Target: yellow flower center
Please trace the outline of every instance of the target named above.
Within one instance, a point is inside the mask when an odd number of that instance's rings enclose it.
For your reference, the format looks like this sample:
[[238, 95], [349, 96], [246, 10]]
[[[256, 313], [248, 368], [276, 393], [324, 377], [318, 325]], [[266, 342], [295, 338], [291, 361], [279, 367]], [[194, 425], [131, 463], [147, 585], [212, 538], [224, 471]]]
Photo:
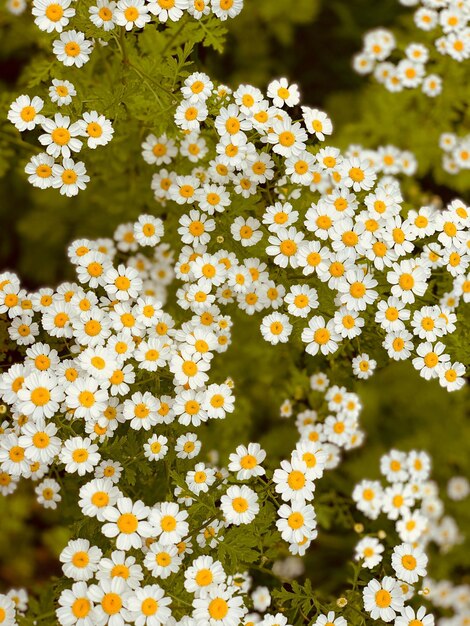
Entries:
[[223, 620], [226, 615], [227, 615], [229, 608], [227, 603], [224, 599], [220, 598], [215, 598], [210, 602], [208, 607], [208, 611], [211, 617], [216, 620]]
[[117, 521], [117, 525], [120, 532], [124, 534], [132, 534], [137, 530], [138, 526], [138, 519], [134, 514], [130, 513], [126, 513], [119, 516]]
[[411, 571], [415, 569], [417, 564], [416, 558], [412, 555], [408, 554], [409, 555], [404, 555], [401, 560], [403, 567], [408, 570]]
[[138, 8], [130, 6], [132, 7], [129, 7], [125, 10], [124, 15], [127, 21], [133, 22], [134, 21], [138, 18], [139, 14]]
[[288, 518], [288, 523], [289, 527], [295, 530], [296, 530], [302, 527], [304, 523], [304, 519], [301, 513], [299, 512], [293, 512]]
[[118, 614], [122, 607], [122, 599], [118, 594], [114, 593], [108, 593], [103, 596], [101, 603], [102, 608], [105, 613], [109, 615], [113, 615]]
[[375, 601], [376, 603], [379, 608], [386, 608], [390, 606], [392, 599], [391, 594], [387, 591], [384, 589], [380, 589], [375, 595]]
[[85, 462], [88, 458], [89, 454], [87, 450], [84, 448], [79, 448], [75, 450], [74, 450], [72, 454], [72, 459], [77, 463], [81, 463]]
[[196, 575], [195, 580], [198, 586], [206, 586], [211, 584], [213, 580], [213, 575], [210, 569], [200, 569]]
[[53, 3], [48, 5], [45, 12], [46, 16], [50, 21], [55, 22], [59, 21], [62, 18], [63, 14], [63, 9], [61, 5], [59, 4]]
[[289, 474], [287, 482], [289, 486], [292, 490], [301, 490], [304, 486], [306, 481], [305, 476], [301, 471], [297, 470], [292, 470]]
[[89, 562], [89, 557], [86, 551], [77, 551], [72, 557], [72, 564], [77, 568], [83, 568], [87, 566]]
[[60, 146], [66, 145], [70, 141], [71, 137], [70, 133], [65, 127], [60, 127], [53, 130], [51, 134], [51, 139], [52, 137], [53, 142]]
[[241, 497], [236, 497], [238, 498], [234, 498], [232, 502], [232, 506], [235, 511], [239, 513], [244, 513], [248, 508], [248, 502], [245, 498]]
[[36, 114], [36, 109], [32, 106], [24, 106], [20, 113], [20, 117], [21, 117], [23, 121], [28, 122], [33, 120]]
[[49, 402], [50, 398], [50, 393], [48, 389], [43, 387], [38, 387], [31, 392], [31, 400], [35, 406], [43, 406]]
[[33, 444], [36, 448], [43, 449], [47, 447], [49, 445], [50, 439], [48, 434], [44, 432], [39, 432], [35, 433], [32, 439], [33, 440]]

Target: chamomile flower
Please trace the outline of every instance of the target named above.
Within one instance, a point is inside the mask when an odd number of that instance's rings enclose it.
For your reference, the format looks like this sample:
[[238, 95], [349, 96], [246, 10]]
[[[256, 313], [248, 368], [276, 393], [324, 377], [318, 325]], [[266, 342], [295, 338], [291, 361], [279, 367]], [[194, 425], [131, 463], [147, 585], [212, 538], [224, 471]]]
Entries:
[[335, 612], [330, 610], [327, 614], [323, 614], [318, 617], [312, 626], [325, 626], [333, 624], [333, 626], [347, 626], [347, 622], [344, 617], [340, 616], [336, 617]]
[[128, 32], [134, 28], [142, 28], [151, 20], [151, 16], [149, 14], [150, 6], [142, 0], [118, 0], [114, 15], [115, 23], [119, 26], [123, 26]]
[[57, 380], [47, 372], [33, 372], [25, 377], [20, 387], [17, 392], [18, 402], [18, 409], [24, 414], [30, 416], [35, 421], [41, 418], [50, 418], [59, 410], [59, 404], [63, 399], [63, 389], [57, 384]]
[[8, 120], [21, 132], [28, 130], [33, 130], [37, 125], [42, 124], [45, 119], [43, 115], [39, 113], [42, 109], [44, 105], [44, 101], [36, 95], [32, 99], [27, 95], [21, 95], [11, 104], [8, 113]]
[[431, 342], [425, 342], [419, 344], [416, 349], [417, 356], [412, 361], [414, 367], [425, 380], [438, 377], [439, 367], [440, 366], [450, 361], [450, 356], [444, 352], [445, 350], [445, 346], [442, 342], [438, 342], [433, 345]]
[[64, 158], [61, 164], [55, 164], [52, 168], [53, 177], [51, 186], [54, 188], [58, 188], [61, 194], [70, 197], [77, 195], [79, 191], [85, 189], [90, 179], [86, 172], [85, 166], [83, 162], [75, 162], [70, 158]]
[[149, 391], [145, 392], [136, 392], [132, 395], [131, 399], [125, 400], [123, 407], [123, 414], [126, 420], [129, 420], [131, 429], [138, 430], [142, 429], [148, 430], [160, 421], [157, 413], [158, 407], [158, 403], [156, 399]]
[[312, 109], [305, 106], [301, 106], [304, 122], [308, 132], [315, 135], [318, 140], [325, 141], [325, 135], [331, 135], [333, 128], [332, 123], [325, 112], [316, 109]]
[[299, 542], [306, 538], [311, 539], [316, 536], [315, 528], [316, 524], [315, 512], [312, 505], [308, 504], [301, 506], [282, 504], [278, 511], [278, 515], [280, 519], [277, 520], [276, 525], [283, 539], [288, 542]]
[[318, 307], [318, 297], [316, 289], [311, 288], [307, 285], [294, 285], [287, 294], [284, 299], [284, 300], [288, 306], [288, 313], [297, 317], [307, 317], [311, 310]]
[[230, 228], [233, 239], [240, 242], [245, 247], [252, 246], [258, 243], [262, 238], [263, 234], [261, 230], [259, 230], [260, 224], [259, 220], [252, 217], [245, 218], [237, 217], [232, 224]]
[[303, 342], [307, 344], [306, 350], [309, 354], [314, 355], [320, 352], [325, 355], [336, 351], [341, 336], [335, 331], [334, 319], [326, 322], [322, 316], [313, 316], [309, 321], [308, 326], [303, 329], [301, 337]]
[[178, 105], [175, 115], [175, 124], [185, 131], [199, 131], [201, 122], [205, 121], [208, 115], [208, 111], [204, 102], [199, 102], [195, 103], [184, 100]]
[[116, 577], [124, 579], [128, 587], [132, 589], [138, 588], [140, 582], [143, 578], [143, 574], [142, 567], [136, 563], [136, 558], [132, 556], [128, 556], [124, 551], [115, 550], [110, 554], [110, 558], [102, 558], [99, 564], [99, 568], [96, 574], [97, 580], [108, 580]]
[[273, 345], [277, 345], [279, 343], [286, 343], [288, 340], [293, 328], [287, 315], [275, 312], [264, 317], [260, 327], [263, 338]]
[[250, 488], [245, 485], [239, 486], [233, 484], [221, 498], [220, 507], [227, 522], [236, 525], [247, 524], [251, 523], [258, 513], [260, 509], [257, 494]]
[[363, 480], [354, 487], [352, 497], [355, 502], [358, 509], [371, 519], [376, 519], [381, 511], [381, 507], [383, 502], [383, 490], [379, 481], [373, 481]]
[[304, 234], [293, 227], [287, 228], [283, 227], [276, 230], [275, 234], [269, 237], [269, 244], [266, 250], [267, 254], [274, 257], [273, 262], [283, 268], [289, 266], [295, 269], [298, 265], [297, 254], [299, 246], [304, 238]]
[[193, 614], [197, 624], [207, 624], [207, 626], [234, 626], [240, 623], [240, 621], [247, 612], [241, 595], [235, 595], [233, 588], [228, 587], [224, 584], [210, 586], [200, 597], [194, 599], [193, 604], [194, 609]]
[[285, 460], [281, 462], [281, 467], [274, 471], [273, 480], [276, 492], [281, 495], [282, 500], [299, 504], [312, 499], [315, 486], [313, 482], [313, 476], [307, 464], [303, 459], [293, 458], [291, 462]]
[[196, 389], [204, 384], [208, 379], [207, 371], [211, 366], [197, 354], [190, 354], [188, 350], [182, 350], [180, 355], [177, 354], [173, 356], [170, 362], [170, 370], [174, 375], [176, 382], [181, 385], [188, 385], [192, 389]]
[[393, 448], [389, 453], [382, 456], [380, 460], [380, 472], [384, 475], [388, 482], [392, 483], [399, 482], [403, 483], [407, 481], [408, 477], [408, 472], [406, 454]]
[[238, 446], [235, 453], [231, 453], [229, 458], [230, 462], [227, 469], [232, 472], [237, 472], [237, 480], [247, 480], [255, 476], [261, 476], [265, 474], [265, 470], [261, 465], [266, 457], [266, 452], [256, 443], [249, 443], [247, 447], [242, 445]]
[[68, 158], [71, 156], [71, 151], [76, 152], [80, 151], [83, 143], [77, 138], [80, 134], [80, 127], [78, 123], [71, 124], [69, 116], [64, 116], [59, 113], [55, 113], [54, 119], [45, 118], [41, 125], [45, 133], [39, 136], [39, 142], [46, 147], [46, 152], [55, 158], [61, 157]]
[[211, 8], [213, 12], [221, 21], [225, 21], [229, 18], [233, 18], [237, 16], [241, 11], [243, 7], [243, 0], [211, 0]]
[[59, 557], [62, 567], [65, 576], [76, 581], [86, 581], [92, 578], [98, 567], [99, 562], [103, 552], [98, 547], [90, 545], [90, 542], [86, 539], [77, 539], [75, 540], [70, 540], [67, 545], [62, 551]]
[[300, 102], [300, 97], [298, 87], [294, 84], [290, 85], [285, 77], [280, 79], [272, 81], [268, 86], [267, 92], [267, 96], [272, 99], [274, 106], [281, 107], [284, 105], [291, 107], [296, 105]]
[[25, 171], [28, 175], [28, 182], [34, 186], [44, 190], [52, 186], [53, 179], [53, 166], [55, 162], [53, 157], [45, 153], [41, 153], [32, 157], [25, 167]]
[[164, 545], [157, 541], [152, 542], [148, 551], [145, 556], [144, 565], [151, 573], [155, 578], [159, 578], [163, 580], [175, 573], [179, 571], [183, 558], [178, 552], [176, 545], [168, 544]]
[[52, 423], [46, 424], [41, 418], [35, 422], [27, 423], [22, 427], [20, 436], [18, 440], [18, 444], [25, 449], [25, 456], [32, 461], [39, 461], [42, 463], [50, 464], [60, 451], [61, 447], [61, 441], [59, 437], [55, 436], [57, 433], [57, 427]]
[[53, 42], [53, 52], [62, 63], [66, 66], [75, 66], [79, 68], [89, 61], [90, 56], [93, 46], [92, 42], [86, 39], [84, 33], [74, 30], [70, 30], [61, 33], [60, 38]]
[[119, 265], [117, 268], [111, 267], [105, 272], [103, 279], [104, 283], [104, 287], [109, 297], [122, 301], [136, 298], [141, 293], [142, 287], [142, 280], [139, 275], [139, 273], [135, 268]]
[[168, 445], [167, 447], [168, 440], [165, 436], [161, 435], [152, 435], [144, 445], [144, 449], [145, 455], [150, 461], [156, 461], [160, 460], [165, 457], [168, 451]]
[[149, 134], [142, 144], [142, 156], [147, 163], [158, 166], [164, 164], [169, 164], [178, 153], [178, 149], [173, 139], [168, 138], [166, 134], [157, 137], [153, 134]]
[[35, 492], [37, 496], [38, 503], [40, 504], [45, 508], [57, 509], [57, 503], [62, 500], [60, 493], [60, 485], [56, 480], [52, 479], [46, 479], [39, 484], [35, 489]]
[[95, 470], [95, 474], [96, 478], [109, 478], [115, 485], [119, 482], [121, 475], [122, 471], [122, 467], [119, 462], [107, 460], [103, 460], [98, 465]]
[[178, 458], [182, 458], [189, 459], [193, 458], [199, 454], [201, 447], [201, 443], [198, 439], [196, 434], [192, 433], [188, 433], [179, 437], [176, 442], [175, 449]]
[[158, 18], [160, 22], [164, 23], [169, 20], [175, 22], [180, 20], [183, 15], [183, 11], [187, 8], [187, 4], [186, 0], [173, 0], [169, 3], [168, 0], [151, 0], [148, 5], [149, 11]]
[[376, 537], [364, 537], [355, 545], [355, 559], [362, 562], [362, 566], [368, 569], [372, 569], [381, 562], [383, 557], [384, 547]]
[[158, 585], [155, 584], [151, 585], [146, 585], [140, 588], [136, 588], [133, 592], [126, 597], [125, 606], [130, 615], [125, 619], [129, 619], [138, 626], [153, 626], [164, 625], [168, 623], [171, 616], [171, 610], [169, 606], [171, 603], [171, 599], [165, 596], [165, 591]]
[[152, 526], [147, 520], [150, 513], [150, 509], [144, 505], [143, 501], [138, 500], [134, 502], [129, 497], [119, 497], [114, 506], [107, 506], [102, 514], [106, 522], [102, 527], [103, 534], [107, 537], [116, 539], [116, 547], [120, 550], [128, 550], [131, 548], [141, 548], [143, 543], [143, 539], [152, 536], [154, 531]]
[[409, 626], [417, 622], [423, 626], [434, 626], [434, 615], [430, 614], [426, 614], [426, 607], [422, 606], [418, 608], [416, 612], [411, 606], [407, 606], [402, 609], [402, 614], [396, 617], [395, 622], [395, 626]]
[[211, 485], [213, 485], [216, 481], [216, 473], [214, 469], [208, 467], [203, 463], [197, 463], [194, 468], [195, 469], [186, 473], [186, 483], [188, 486], [189, 490], [198, 495], [201, 493], [207, 493]]
[[395, 547], [392, 554], [392, 566], [398, 578], [410, 584], [416, 583], [420, 577], [426, 576], [426, 567], [428, 558], [421, 548], [414, 547], [410, 544], [405, 543]]
[[382, 300], [377, 303], [377, 311], [375, 317], [375, 321], [379, 323], [385, 331], [400, 331], [405, 329], [405, 322], [410, 319], [410, 311], [406, 307], [405, 303], [396, 297], [391, 296], [386, 300], [388, 301]]
[[230, 388], [227, 384], [210, 384], [206, 390], [203, 405], [204, 409], [207, 413], [208, 417], [214, 419], [224, 419], [227, 413], [233, 412], [234, 408], [234, 397]]
[[210, 233], [215, 230], [215, 221], [208, 218], [208, 216], [196, 210], [190, 210], [189, 214], [186, 214], [181, 217], [179, 221], [180, 225], [178, 232], [181, 236], [183, 243], [190, 244], [194, 246], [207, 244], [210, 241], [211, 237]]
[[116, 2], [108, 0], [97, 0], [95, 5], [89, 7], [90, 21], [99, 28], [103, 28], [106, 32], [115, 29], [115, 16]]
[[352, 369], [354, 374], [360, 379], [366, 379], [373, 375], [375, 369], [377, 364], [375, 360], [370, 358], [368, 354], [363, 353], [353, 358], [352, 363]]
[[75, 9], [71, 8], [71, 0], [33, 0], [32, 14], [36, 17], [34, 21], [40, 30], [50, 33], [55, 31], [59, 33], [68, 25], [70, 18], [75, 15]]
[[88, 585], [83, 581], [73, 583], [71, 589], [64, 589], [59, 596], [58, 601], [59, 606], [56, 610], [57, 621], [64, 626], [77, 624], [77, 626], [91, 626], [93, 622], [94, 612], [93, 613], [94, 604], [90, 599], [88, 593]]
[[285, 157], [298, 154], [305, 150], [307, 138], [307, 134], [299, 122], [292, 123], [289, 117], [285, 117], [280, 119], [274, 118], [271, 131], [266, 137], [266, 141], [274, 146], [272, 151]]
[[93, 616], [94, 620], [101, 624], [107, 624], [115, 626], [122, 626], [126, 623], [127, 613], [125, 607], [127, 599], [132, 593], [123, 578], [119, 577], [115, 577], [110, 580], [106, 579], [101, 580], [99, 584], [94, 584], [89, 587], [88, 592], [89, 599], [94, 603]]
[[102, 523], [105, 519], [103, 513], [107, 506], [114, 506], [118, 498], [122, 495], [117, 486], [115, 486], [111, 478], [95, 478], [84, 485], [80, 488], [79, 497], [80, 495], [79, 505], [84, 515], [91, 517], [95, 517]]
[[396, 521], [396, 529], [401, 541], [409, 543], [414, 543], [419, 540], [428, 527], [428, 520], [418, 510], [413, 512], [405, 512], [402, 518]]
[[208, 75], [200, 72], [195, 72], [185, 79], [184, 84], [181, 91], [185, 99], [190, 102], [205, 102], [211, 94], [213, 88], [213, 84]]
[[372, 619], [380, 619], [386, 622], [390, 622], [394, 620], [397, 614], [401, 612], [404, 604], [403, 594], [398, 581], [390, 576], [386, 576], [380, 581], [374, 579], [364, 588], [363, 593], [364, 608], [371, 615]]
[[78, 436], [65, 440], [59, 456], [61, 461], [65, 466], [65, 471], [69, 473], [73, 473], [77, 472], [79, 476], [83, 476], [87, 473], [92, 472], [100, 460], [100, 454], [98, 451], [98, 445], [92, 444], [90, 438], [84, 438]]
[[439, 365], [437, 371], [440, 385], [444, 387], [449, 391], [455, 391], [461, 389], [465, 384], [465, 366], [459, 362], [450, 363], [452, 362], [446, 362]]
[[85, 378], [78, 378], [66, 388], [66, 404], [69, 410], [71, 410], [76, 418], [97, 419], [105, 409], [108, 396], [107, 392], [100, 387], [99, 381], [91, 377]]
[[154, 528], [154, 532], [158, 538], [159, 542], [163, 545], [174, 545], [180, 542], [183, 538], [187, 536], [189, 528], [187, 520], [188, 516], [188, 512], [179, 508], [178, 504], [171, 502], [162, 502], [150, 511], [149, 520]]
[[77, 123], [80, 132], [80, 136], [86, 138], [88, 148], [94, 149], [99, 146], [105, 146], [112, 139], [114, 132], [111, 122], [102, 115], [95, 111], [85, 112], [82, 118]]

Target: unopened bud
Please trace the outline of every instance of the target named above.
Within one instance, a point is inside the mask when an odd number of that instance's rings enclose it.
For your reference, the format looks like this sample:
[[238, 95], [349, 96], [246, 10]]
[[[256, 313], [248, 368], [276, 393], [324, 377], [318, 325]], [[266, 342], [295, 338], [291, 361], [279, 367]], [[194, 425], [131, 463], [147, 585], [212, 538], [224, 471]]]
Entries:
[[354, 531], [358, 534], [362, 533], [364, 530], [364, 525], [361, 523], [358, 523], [354, 524]]
[[348, 600], [344, 597], [339, 597], [336, 602], [337, 606], [341, 608], [345, 607], [348, 603]]
[[382, 540], [386, 538], [387, 535], [385, 531], [383, 530], [379, 530], [378, 533], [378, 538]]

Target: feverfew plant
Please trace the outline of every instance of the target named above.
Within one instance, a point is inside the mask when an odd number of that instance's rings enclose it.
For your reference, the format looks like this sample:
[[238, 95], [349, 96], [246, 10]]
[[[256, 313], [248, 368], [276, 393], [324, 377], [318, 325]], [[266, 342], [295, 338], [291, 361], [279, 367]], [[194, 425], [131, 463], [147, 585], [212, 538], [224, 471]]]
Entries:
[[[428, 577], [436, 546], [445, 556], [463, 537], [431, 479], [431, 457], [425, 451], [392, 449], [380, 458], [381, 479], [360, 479], [353, 488], [343, 460], [358, 453], [367, 436], [360, 424], [362, 398], [343, 379], [367, 380], [391, 361], [409, 361], [425, 381], [434, 379], [450, 393], [464, 388], [468, 361], [469, 237], [470, 209], [462, 199], [424, 204], [410, 200], [400, 184], [417, 173], [416, 156], [389, 143], [372, 151], [355, 144], [342, 151], [330, 142], [334, 124], [325, 111], [302, 104], [299, 87], [283, 76], [270, 82], [265, 91], [245, 83], [232, 90], [194, 65], [196, 44], [220, 48], [225, 31], [220, 23], [239, 14], [242, 0], [123, 0], [84, 5], [34, 0], [32, 12], [56, 61], [32, 72], [27, 93], [14, 99], [6, 116], [23, 137], [16, 144], [34, 153], [23, 168], [30, 184], [43, 191], [57, 189], [73, 207], [90, 193], [91, 184], [112, 179], [134, 191], [145, 179], [146, 193], [132, 198], [141, 216], [118, 226], [112, 237], [75, 239], [68, 249], [74, 280], [29, 292], [15, 272], [0, 273], [0, 312], [8, 341], [0, 381], [0, 492], [6, 498], [27, 486], [39, 505], [68, 521], [69, 536], [59, 555], [62, 574], [36, 596], [18, 588], [0, 595], [0, 624], [84, 626], [252, 626], [348, 626], [378, 620], [403, 626], [457, 625], [468, 619], [469, 588]], [[218, 438], [218, 423], [242, 419], [244, 398], [222, 354], [237, 360], [237, 322], [246, 314], [275, 354], [288, 347], [296, 367], [283, 373], [293, 393], [278, 408], [283, 434], [271, 452], [261, 439], [265, 416], [260, 415], [259, 438], [231, 439], [229, 451], [207, 445]], [[320, 549], [333, 523], [360, 536], [350, 553], [352, 575], [314, 590], [303, 564]], [[367, 44], [377, 56], [393, 50], [393, 35], [368, 36]], [[465, 478], [455, 475], [447, 485], [449, 500], [462, 500], [469, 494]], [[420, 77], [424, 69], [415, 60], [426, 53], [418, 44], [409, 49], [412, 68]], [[103, 88], [91, 87], [94, 71], [103, 72]], [[126, 142], [126, 160], [110, 158]]]

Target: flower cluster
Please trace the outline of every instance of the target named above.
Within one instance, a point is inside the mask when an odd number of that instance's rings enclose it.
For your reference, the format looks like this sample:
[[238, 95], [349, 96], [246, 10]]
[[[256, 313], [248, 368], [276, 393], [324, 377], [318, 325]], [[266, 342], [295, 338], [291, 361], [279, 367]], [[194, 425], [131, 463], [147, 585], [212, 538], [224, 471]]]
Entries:
[[[238, 446], [230, 456], [228, 468], [192, 460], [200, 454], [201, 442], [193, 429], [209, 421], [222, 419], [234, 410], [233, 382], [208, 383], [214, 353], [225, 351], [230, 341], [230, 317], [221, 315], [217, 305], [202, 307], [178, 328], [175, 319], [162, 309], [173, 274], [171, 250], [162, 242], [163, 226], [161, 219], [143, 214], [135, 223], [119, 226], [113, 240], [76, 240], [69, 248], [69, 256], [76, 269], [78, 281], [29, 293], [22, 289], [17, 275], [5, 271], [1, 276], [0, 312], [10, 319], [9, 335], [24, 357], [0, 375], [0, 395], [7, 408], [0, 435], [0, 486], [3, 496], [13, 493], [20, 479], [32, 479], [39, 504], [54, 510], [62, 501], [64, 484], [72, 475], [79, 482], [78, 503], [84, 522], [80, 523], [80, 536], [70, 540], [60, 555], [64, 576], [74, 582], [60, 593], [56, 615], [60, 624], [108, 624], [118, 626], [128, 623], [156, 625], [176, 623], [172, 607], [196, 625], [238, 623], [251, 607], [262, 607], [259, 590], [249, 597], [250, 576], [226, 571], [217, 557], [228, 530], [272, 518], [273, 526], [294, 555], [304, 554], [317, 533], [313, 497], [316, 479], [339, 463], [340, 449], [352, 449], [363, 441], [358, 425], [359, 397], [329, 383], [325, 375], [316, 373], [311, 380], [311, 389], [320, 393], [319, 408], [326, 400], [329, 414], [310, 410], [299, 413], [296, 423], [301, 437], [290, 458], [272, 471], [264, 467], [266, 453], [257, 442]], [[165, 459], [166, 497], [150, 505], [133, 495], [135, 480], [128, 481], [133, 464], [147, 480], [153, 473], [152, 465]], [[0, 597], [0, 606], [11, 623], [24, 610], [25, 598], [14, 602], [10, 595]], [[111, 458], [125, 443], [129, 455], [121, 463]], [[176, 575], [189, 602], [172, 593]], [[268, 614], [262, 623], [269, 625], [275, 617]], [[98, 532], [103, 540], [91, 540]]]
[[[347, 342], [355, 373], [363, 378], [371, 374], [378, 360], [367, 353], [379, 334], [389, 359], [409, 359], [425, 379], [436, 378], [450, 391], [463, 386], [464, 365], [452, 361], [442, 340], [457, 329], [457, 306], [468, 299], [469, 236], [470, 210], [461, 200], [454, 200], [441, 212], [434, 206], [406, 209], [396, 174], [415, 171], [414, 158], [390, 146], [374, 151], [353, 147], [344, 155], [335, 147], [320, 147], [308, 137], [321, 141], [333, 130], [324, 112], [302, 106], [303, 122], [295, 122], [286, 108], [299, 104], [298, 88], [283, 79], [269, 84], [267, 100], [260, 90], [244, 84], [231, 95], [223, 85], [217, 89], [206, 75], [196, 72], [185, 81], [182, 100], [174, 119], [186, 134], [179, 142], [166, 136], [149, 135], [143, 145], [143, 157], [149, 164], [166, 167], [153, 175], [152, 185], [157, 201], [187, 208], [180, 218], [178, 232], [184, 245], [176, 263], [176, 276], [186, 283], [177, 293], [179, 304], [197, 312], [201, 306], [236, 304], [249, 315], [274, 308], [260, 321], [262, 336], [272, 344], [286, 343], [297, 327], [308, 354], [333, 354]], [[227, 251], [219, 247], [228, 236], [232, 241]], [[367, 343], [367, 333], [374, 328], [374, 337]], [[359, 336], [364, 352], [357, 349]]]
[[[437, 621], [438, 626], [448, 626], [462, 624], [468, 619], [468, 613], [470, 609], [470, 586], [467, 584], [456, 585], [447, 580], [442, 580], [436, 581], [428, 577], [424, 579], [423, 584], [427, 592], [426, 598], [436, 609], [441, 611], [445, 615]], [[453, 613], [449, 617], [449, 612]]]
[[[431, 459], [427, 453], [413, 450], [408, 454], [394, 449], [380, 459], [380, 471], [389, 484], [384, 488], [380, 481], [365, 480], [356, 485], [353, 494], [353, 498], [359, 510], [370, 519], [376, 519], [382, 514], [394, 522], [397, 534], [402, 542], [419, 545], [423, 550], [430, 541], [437, 543], [443, 550], [447, 550], [460, 541], [460, 535], [453, 519], [447, 516], [443, 516], [444, 506], [438, 495], [438, 485], [430, 479]], [[381, 561], [373, 558], [374, 564]], [[373, 567], [369, 561], [366, 567]]]
[[442, 151], [444, 152], [442, 160], [442, 166], [445, 171], [450, 174], [457, 174], [462, 171], [470, 169], [470, 134], [463, 137], [459, 137], [453, 133], [443, 133], [440, 137], [439, 144]]
[[[383, 531], [363, 536], [355, 547], [355, 557], [362, 568], [373, 571], [379, 568], [384, 572], [384, 555], [389, 553], [393, 575], [370, 580], [363, 590], [364, 609], [370, 613], [372, 618], [394, 623], [398, 626], [410, 624], [414, 619], [431, 626], [434, 622], [434, 616], [427, 614], [424, 606], [415, 611], [404, 603], [418, 594], [427, 595], [435, 585], [426, 579], [428, 559], [426, 548], [430, 542], [436, 543], [443, 551], [447, 551], [462, 540], [453, 518], [444, 515], [444, 506], [438, 495], [438, 485], [430, 479], [431, 459], [427, 453], [415, 450], [406, 453], [393, 449], [380, 459], [380, 470], [388, 485], [383, 487], [381, 481], [363, 480], [354, 487], [353, 497], [358, 509], [367, 517], [375, 521], [382, 513], [395, 525], [395, 532], [390, 536]], [[398, 542], [392, 537], [398, 535]]]
[[353, 64], [355, 71], [361, 74], [373, 74], [375, 79], [391, 92], [398, 92], [404, 89], [421, 87], [422, 92], [431, 98], [441, 94], [443, 77], [436, 73], [429, 73], [427, 65], [432, 69], [436, 62], [434, 51], [449, 57], [458, 62], [463, 62], [470, 58], [470, 46], [469, 29], [470, 10], [467, 3], [461, 0], [400, 0], [405, 6], [418, 6], [414, 14], [414, 22], [417, 28], [433, 36], [430, 47], [418, 41], [410, 42], [403, 51], [400, 50], [400, 60], [395, 63], [390, 58], [398, 55], [396, 38], [391, 31], [381, 28], [370, 31], [363, 37], [363, 50], [354, 57]]
[[[89, 61], [95, 46], [105, 45], [110, 38], [116, 38], [115, 32], [121, 28], [127, 31], [142, 29], [148, 24], [156, 28], [162, 24], [170, 24], [179, 21], [186, 15], [197, 21], [212, 15], [222, 21], [236, 17], [243, 9], [243, 0], [117, 0], [97, 0], [88, 3], [87, 9], [88, 31], [94, 29], [99, 33], [89, 38], [80, 28], [87, 30], [84, 26], [82, 17], [76, 9], [74, 0], [32, 0], [32, 12], [34, 22], [41, 31], [58, 36], [52, 43], [53, 53], [64, 66], [80, 68]], [[16, 16], [23, 13], [27, 6], [26, 0], [8, 0], [7, 9]]]
[[[2, 493], [11, 493], [20, 477], [41, 479], [57, 457], [67, 471], [82, 476], [95, 470], [102, 458], [98, 443], [111, 440], [121, 423], [145, 434], [158, 424], [178, 423], [187, 426], [196, 426], [212, 418], [220, 419], [233, 409], [233, 397], [228, 385], [207, 384], [213, 353], [225, 350], [230, 340], [230, 319], [206, 311], [200, 316], [195, 316], [180, 329], [176, 329], [174, 319], [162, 309], [166, 286], [172, 277], [171, 254], [167, 246], [159, 243], [164, 230], [160, 219], [144, 215], [133, 225], [124, 225], [117, 230], [115, 240], [96, 241], [78, 240], [69, 247], [70, 258], [77, 268], [78, 283], [64, 283], [54, 290], [48, 288], [27, 294], [14, 274], [2, 273], [0, 311], [10, 318], [9, 337], [25, 350], [24, 360], [9, 367], [0, 377], [1, 398], [10, 408], [13, 422], [4, 424], [1, 445]], [[147, 440], [142, 453], [152, 460], [162, 458], [167, 448], [165, 438], [154, 436]], [[54, 508], [59, 498], [55, 481], [47, 480], [38, 487], [39, 500]], [[127, 264], [113, 265], [113, 257], [122, 250], [137, 251], [139, 245], [155, 247], [153, 260], [140, 253], [129, 257]], [[158, 383], [159, 389], [175, 391], [175, 397], [136, 390], [128, 397], [131, 387], [141, 385], [145, 374]], [[184, 450], [197, 451], [197, 440], [189, 432], [178, 439], [177, 448], [184, 456]], [[102, 473], [107, 476], [107, 468], [100, 465]], [[58, 434], [69, 435], [62, 441]]]
[[[303, 556], [317, 534], [314, 508], [309, 502], [314, 499], [315, 481], [322, 477], [325, 469], [329, 470], [338, 466], [341, 459], [341, 449], [350, 450], [363, 445], [364, 433], [360, 430], [358, 421], [362, 406], [358, 396], [344, 387], [330, 384], [327, 375], [319, 372], [310, 376], [310, 388], [316, 395], [315, 409], [311, 405], [296, 412], [295, 423], [300, 436], [296, 447], [291, 455], [290, 461], [284, 460], [279, 468], [274, 471], [273, 479], [275, 490], [286, 504], [282, 504], [278, 511], [277, 527], [283, 539], [289, 543], [289, 549], [292, 554]], [[285, 418], [293, 416], [295, 403], [288, 399], [281, 406], [280, 415]]]
[[[91, 149], [106, 145], [111, 141], [114, 131], [110, 120], [96, 111], [85, 112], [80, 119], [72, 123], [69, 116], [56, 112], [48, 117], [41, 113], [45, 103], [39, 96], [20, 95], [11, 105], [8, 114], [8, 119], [20, 132], [31, 131], [38, 127], [43, 131], [38, 138], [40, 144], [46, 147], [46, 152], [42, 152], [32, 157], [25, 167], [25, 171], [28, 175], [28, 180], [32, 185], [41, 189], [58, 188], [60, 193], [69, 197], [76, 195], [85, 188], [90, 179], [83, 161], [76, 162], [71, 157], [81, 151], [84, 143], [80, 138], [84, 138], [87, 147]], [[58, 106], [69, 104], [76, 93], [75, 89], [69, 81], [61, 81], [54, 79], [49, 91], [50, 100]]]

